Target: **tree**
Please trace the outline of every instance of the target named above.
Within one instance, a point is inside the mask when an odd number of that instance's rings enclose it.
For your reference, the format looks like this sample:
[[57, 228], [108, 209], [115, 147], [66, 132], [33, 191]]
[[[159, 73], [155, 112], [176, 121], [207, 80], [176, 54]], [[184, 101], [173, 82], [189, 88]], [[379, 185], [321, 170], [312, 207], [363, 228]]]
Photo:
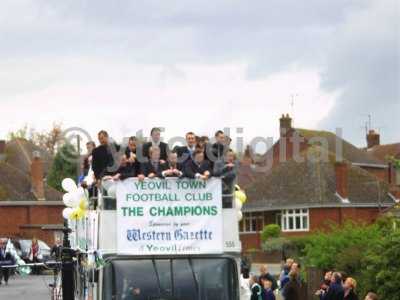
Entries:
[[279, 225], [275, 224], [269, 224], [265, 226], [264, 227], [261, 233], [261, 239], [264, 243], [267, 239], [273, 238], [277, 238], [280, 237], [281, 231], [281, 229]]
[[312, 266], [317, 267], [323, 270], [336, 270], [344, 273], [348, 276], [354, 277], [358, 282], [357, 289], [360, 297], [371, 291], [378, 293], [382, 299], [389, 300], [400, 300], [398, 292], [398, 282], [400, 282], [400, 221], [393, 217], [384, 217], [379, 219], [376, 223], [369, 225], [360, 224], [349, 222], [342, 226], [332, 225], [331, 230], [327, 232], [317, 232], [305, 237], [300, 238], [290, 239], [295, 243], [301, 246], [300, 252], [303, 256], [303, 263], [307, 266]]
[[47, 178], [48, 185], [60, 191], [62, 191], [61, 183], [64, 178], [76, 178], [77, 174], [77, 164], [79, 161], [79, 157], [75, 148], [70, 144], [64, 144], [57, 153], [55, 157]]
[[57, 146], [62, 142], [62, 134], [63, 132], [61, 124], [57, 123], [53, 123], [52, 128], [48, 131], [43, 131], [41, 132], [37, 131], [33, 128], [28, 128], [28, 125], [24, 125], [24, 127], [13, 132], [9, 132], [8, 137], [9, 140], [18, 139], [23, 139], [28, 140], [37, 146], [48, 151], [49, 154], [53, 156], [55, 154]]

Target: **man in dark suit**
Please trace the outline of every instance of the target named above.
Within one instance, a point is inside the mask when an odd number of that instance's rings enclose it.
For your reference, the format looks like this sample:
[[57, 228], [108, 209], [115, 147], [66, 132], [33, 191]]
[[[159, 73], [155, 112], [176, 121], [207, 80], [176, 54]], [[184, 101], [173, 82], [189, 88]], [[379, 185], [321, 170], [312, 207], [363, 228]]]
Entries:
[[193, 153], [194, 153], [196, 146], [196, 137], [194, 133], [192, 132], [188, 132], [185, 137], [186, 139], [186, 145], [184, 146], [176, 146], [173, 150], [177, 153], [178, 159], [179, 163], [185, 163], [189, 160], [191, 159]]
[[201, 149], [199, 149], [195, 151], [193, 155], [193, 159], [190, 160], [185, 164], [184, 169], [184, 176], [189, 178], [193, 178], [207, 180], [211, 175], [211, 166], [209, 161], [204, 159], [204, 151]]
[[168, 156], [168, 160], [164, 163], [161, 164], [161, 168], [162, 172], [161, 173], [162, 177], [182, 177], [183, 175], [183, 169], [182, 164], [178, 163], [178, 160], [177, 153], [174, 152], [170, 152]]
[[160, 149], [156, 147], [150, 147], [149, 151], [150, 159], [149, 161], [142, 163], [141, 164], [141, 170], [139, 176], [138, 175], [139, 180], [145, 180], [143, 179], [147, 177], [150, 178], [162, 177], [161, 161], [160, 160]]
[[127, 158], [125, 154], [123, 154], [120, 159], [119, 167], [117, 170], [115, 175], [109, 177], [115, 180], [123, 180], [129, 178], [138, 176], [137, 175], [137, 169], [136, 165], [137, 165], [136, 161], [132, 162]]
[[212, 144], [211, 149], [207, 149], [207, 155], [212, 164], [218, 160], [219, 160], [223, 159], [224, 154], [228, 148], [226, 144], [226, 138], [224, 133], [222, 130], [218, 130], [215, 134], [216, 143]]
[[106, 131], [103, 130], [98, 133], [98, 138], [100, 145], [93, 150], [92, 155], [92, 167], [97, 184], [103, 176], [115, 174], [115, 169], [113, 173], [113, 168], [117, 169], [117, 166], [114, 166], [114, 161], [112, 153], [113, 150], [112, 147], [116, 146], [109, 143], [109, 137]]
[[160, 160], [163, 162], [167, 161], [169, 149], [168, 148], [168, 144], [161, 141], [161, 132], [160, 128], [151, 128], [151, 136], [150, 141], [144, 144], [143, 145], [143, 157], [145, 157], [150, 158], [149, 151], [150, 147], [156, 147], [160, 149]]

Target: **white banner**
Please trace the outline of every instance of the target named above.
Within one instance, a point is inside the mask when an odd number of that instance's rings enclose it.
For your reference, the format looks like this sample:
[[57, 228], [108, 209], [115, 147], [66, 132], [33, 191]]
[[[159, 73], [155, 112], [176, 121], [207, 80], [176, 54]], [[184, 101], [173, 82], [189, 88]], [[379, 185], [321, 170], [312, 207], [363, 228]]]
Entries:
[[150, 255], [203, 254], [221, 253], [223, 252], [221, 182], [220, 178], [212, 178], [206, 181], [201, 180], [169, 178], [165, 179], [146, 179], [141, 182], [134, 178], [130, 178], [118, 183], [117, 188], [117, 244], [119, 254]]

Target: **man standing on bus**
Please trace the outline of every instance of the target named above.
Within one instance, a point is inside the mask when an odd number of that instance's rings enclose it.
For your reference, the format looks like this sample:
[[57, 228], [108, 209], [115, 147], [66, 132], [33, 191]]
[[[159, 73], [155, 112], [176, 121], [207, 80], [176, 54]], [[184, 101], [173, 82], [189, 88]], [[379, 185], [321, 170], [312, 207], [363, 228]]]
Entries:
[[182, 177], [183, 175], [183, 169], [182, 164], [178, 163], [178, 160], [177, 153], [172, 151], [168, 155], [168, 159], [165, 163], [161, 163], [162, 177]]
[[196, 148], [196, 138], [194, 133], [193, 132], [190, 132], [186, 133], [186, 145], [184, 146], [177, 146], [173, 149], [177, 154], [179, 162], [184, 164], [190, 160]]
[[196, 149], [196, 150], [193, 155], [193, 159], [189, 160], [185, 165], [184, 169], [184, 173], [185, 177], [192, 178], [207, 180], [211, 175], [211, 166], [209, 161], [204, 159], [204, 153], [203, 149]]
[[141, 163], [141, 170], [139, 176], [138, 175], [139, 180], [144, 180], [145, 177], [151, 178], [162, 177], [161, 161], [160, 160], [160, 149], [156, 147], [150, 147], [149, 151], [150, 159], [148, 162]]
[[149, 154], [149, 150], [152, 146], [154, 148], [156, 147], [160, 149], [160, 160], [164, 163], [167, 159], [169, 150], [168, 148], [168, 144], [165, 143], [161, 141], [161, 129], [156, 127], [155, 127], [151, 129], [151, 134], [150, 141], [144, 144], [143, 145], [143, 157], [145, 157], [150, 158]]

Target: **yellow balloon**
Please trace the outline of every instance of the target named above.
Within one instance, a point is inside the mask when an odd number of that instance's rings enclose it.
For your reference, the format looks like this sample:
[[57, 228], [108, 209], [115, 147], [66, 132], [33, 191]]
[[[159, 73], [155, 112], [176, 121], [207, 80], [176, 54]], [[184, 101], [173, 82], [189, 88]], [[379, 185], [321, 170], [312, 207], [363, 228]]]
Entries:
[[87, 211], [83, 210], [79, 207], [76, 207], [78, 208], [75, 208], [73, 212], [71, 213], [70, 218], [72, 220], [79, 220], [81, 219], [85, 216], [86, 212]]
[[86, 210], [88, 207], [88, 202], [86, 198], [83, 198], [80, 200], [79, 207], [81, 210]]
[[239, 199], [242, 203], [242, 204], [246, 202], [247, 198], [247, 197], [243, 190], [238, 190], [240, 191], [236, 191], [235, 194], [235, 198]]

